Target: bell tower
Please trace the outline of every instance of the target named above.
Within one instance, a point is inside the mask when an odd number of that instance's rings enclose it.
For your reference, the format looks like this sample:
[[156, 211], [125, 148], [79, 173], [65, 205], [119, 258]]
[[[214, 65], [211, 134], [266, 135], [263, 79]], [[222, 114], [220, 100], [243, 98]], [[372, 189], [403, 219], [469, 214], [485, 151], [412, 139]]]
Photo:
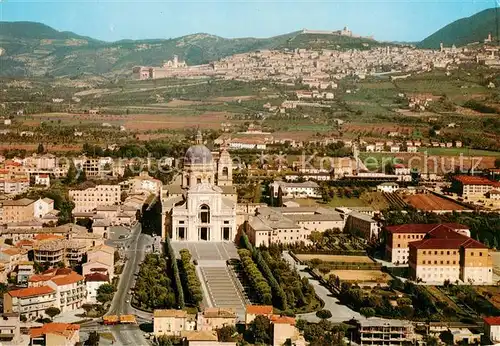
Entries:
[[221, 150], [218, 163], [217, 164], [217, 186], [232, 186], [232, 160], [225, 143], [221, 146]]

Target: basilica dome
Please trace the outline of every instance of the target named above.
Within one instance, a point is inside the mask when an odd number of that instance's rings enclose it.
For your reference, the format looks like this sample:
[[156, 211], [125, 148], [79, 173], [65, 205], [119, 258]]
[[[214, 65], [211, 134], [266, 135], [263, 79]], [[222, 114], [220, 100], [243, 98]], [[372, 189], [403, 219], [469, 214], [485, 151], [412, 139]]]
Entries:
[[205, 145], [201, 144], [197, 144], [188, 148], [184, 157], [184, 164], [213, 164], [213, 161], [211, 152]]

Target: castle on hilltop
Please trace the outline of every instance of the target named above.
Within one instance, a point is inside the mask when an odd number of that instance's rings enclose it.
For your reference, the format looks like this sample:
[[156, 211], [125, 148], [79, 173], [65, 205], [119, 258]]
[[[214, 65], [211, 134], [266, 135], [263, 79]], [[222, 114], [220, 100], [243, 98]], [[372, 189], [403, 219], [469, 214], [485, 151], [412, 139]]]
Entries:
[[371, 39], [372, 40], [374, 39], [373, 36], [368, 36], [364, 37], [359, 35], [355, 35], [351, 30], [349, 30], [348, 26], [346, 26], [341, 30], [330, 31], [326, 30], [316, 30], [304, 29], [302, 30], [302, 34], [313, 34], [328, 35], [343, 36], [357, 38]]

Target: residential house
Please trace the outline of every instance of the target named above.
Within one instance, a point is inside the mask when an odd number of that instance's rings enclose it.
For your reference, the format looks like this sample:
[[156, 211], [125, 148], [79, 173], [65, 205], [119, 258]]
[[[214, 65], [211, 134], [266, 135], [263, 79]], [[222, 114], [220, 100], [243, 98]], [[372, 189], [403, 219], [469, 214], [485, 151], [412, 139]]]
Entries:
[[397, 345], [402, 346], [408, 343], [413, 343], [415, 336], [413, 325], [410, 321], [396, 320], [392, 320], [377, 318], [370, 318], [362, 320], [356, 321], [356, 327], [355, 342], [361, 346], [368, 345], [378, 345], [381, 340], [382, 340], [389, 345]]
[[236, 315], [234, 311], [228, 309], [218, 308], [205, 308], [202, 312], [198, 313], [197, 318], [197, 331], [213, 331], [229, 325], [236, 325]]
[[164, 310], [156, 309], [153, 314], [153, 333], [155, 337], [159, 337], [163, 335], [172, 336], [181, 336], [182, 332], [189, 331], [194, 331], [196, 328], [196, 321], [195, 316], [189, 315], [186, 311], [182, 310], [178, 310], [168, 309]]
[[248, 305], [246, 306], [245, 315], [245, 324], [248, 325], [254, 320], [256, 316], [261, 315], [270, 318], [273, 314], [273, 306], [269, 305]]
[[73, 346], [79, 343], [80, 339], [79, 330], [80, 330], [80, 326], [76, 324], [60, 323], [47, 323], [40, 327], [31, 328], [29, 332], [31, 340], [31, 345], [59, 346]]
[[391, 182], [387, 182], [385, 183], [384, 183], [377, 185], [377, 191], [381, 192], [390, 193], [396, 192], [399, 188], [399, 186], [397, 183]]
[[86, 299], [86, 303], [95, 304], [97, 303], [97, 290], [101, 285], [110, 283], [109, 276], [105, 274], [98, 272], [93, 272], [93, 273], [85, 275], [86, 295], [87, 293]]
[[4, 313], [18, 313], [24, 315], [29, 319], [36, 319], [41, 317], [45, 317], [45, 309], [56, 305], [56, 291], [52, 288], [48, 286], [42, 286], [40, 287], [31, 287], [8, 291], [8, 292], [4, 294]]
[[484, 322], [485, 334], [493, 344], [497, 344], [500, 343], [500, 317], [484, 317], [483, 320]]

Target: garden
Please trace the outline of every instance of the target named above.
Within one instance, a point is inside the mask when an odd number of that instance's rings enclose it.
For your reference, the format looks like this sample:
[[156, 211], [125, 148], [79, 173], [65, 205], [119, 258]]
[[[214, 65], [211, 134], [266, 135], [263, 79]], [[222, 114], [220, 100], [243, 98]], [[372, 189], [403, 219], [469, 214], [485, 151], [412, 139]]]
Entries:
[[307, 279], [300, 277], [297, 271], [292, 269], [289, 264], [281, 256], [281, 248], [274, 246], [267, 248], [255, 248], [250, 244], [245, 234], [241, 238], [242, 249], [239, 250], [240, 259], [247, 279], [250, 283], [257, 296], [258, 303], [263, 304], [271, 304], [278, 310], [287, 315], [293, 315], [299, 313], [305, 313], [319, 310], [323, 304], [317, 297], [313, 287]]

